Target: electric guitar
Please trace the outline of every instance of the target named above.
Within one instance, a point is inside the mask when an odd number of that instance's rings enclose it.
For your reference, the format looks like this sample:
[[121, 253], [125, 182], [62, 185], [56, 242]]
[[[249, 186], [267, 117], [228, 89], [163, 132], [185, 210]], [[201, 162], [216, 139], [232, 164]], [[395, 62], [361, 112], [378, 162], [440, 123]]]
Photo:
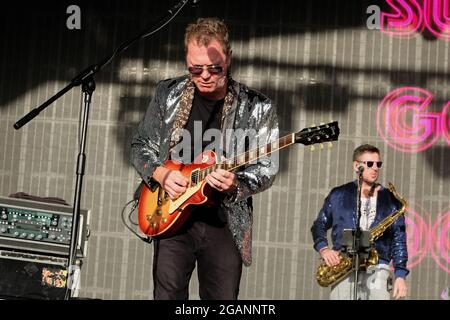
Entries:
[[172, 235], [179, 229], [189, 216], [194, 206], [199, 205], [212, 205], [212, 189], [207, 183], [205, 179], [208, 174], [219, 168], [229, 171], [233, 171], [242, 166], [283, 148], [295, 143], [300, 143], [304, 145], [310, 145], [337, 140], [340, 132], [337, 121], [304, 129], [298, 132], [289, 134], [262, 147], [250, 150], [231, 159], [218, 163], [216, 155], [213, 151], [204, 151], [197, 157], [192, 164], [185, 164], [168, 159], [163, 165], [168, 169], [180, 171], [188, 180], [187, 191], [175, 199], [171, 199], [156, 181], [149, 186], [144, 183], [140, 193], [138, 208], [138, 221], [141, 231], [150, 237], [167, 237]]

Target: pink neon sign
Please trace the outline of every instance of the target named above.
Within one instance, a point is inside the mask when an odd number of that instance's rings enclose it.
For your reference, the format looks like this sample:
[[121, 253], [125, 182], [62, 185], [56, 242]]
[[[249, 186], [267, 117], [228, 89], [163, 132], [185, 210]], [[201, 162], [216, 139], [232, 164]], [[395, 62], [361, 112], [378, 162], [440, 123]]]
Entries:
[[433, 95], [426, 90], [414, 87], [403, 87], [392, 91], [383, 99], [378, 108], [377, 119], [377, 129], [379, 134], [387, 143], [390, 146], [396, 150], [404, 152], [420, 152], [429, 148], [443, 135], [449, 145], [450, 143], [450, 101], [445, 105], [441, 113], [429, 112], [427, 110], [433, 99]]
[[413, 208], [409, 207], [406, 214], [405, 219], [407, 239], [408, 257], [408, 268], [410, 269], [417, 265], [421, 263], [426, 254], [429, 250], [429, 228], [428, 224]]
[[381, 32], [397, 36], [409, 36], [418, 30], [422, 28], [423, 14], [420, 5], [414, 0], [386, 0], [387, 4], [392, 8], [393, 13], [381, 12], [380, 21], [381, 19]]
[[408, 268], [411, 269], [420, 264], [424, 258], [428, 256], [429, 253], [440, 269], [450, 274], [450, 209], [444, 210], [446, 213], [438, 215], [434, 223], [433, 223], [425, 209], [419, 208], [422, 214], [420, 214], [415, 210], [417, 205], [411, 204], [407, 210], [405, 218], [408, 254]]
[[400, 37], [409, 36], [417, 31], [422, 32], [426, 27], [435, 37], [450, 40], [450, 0], [385, 0], [393, 12], [381, 12], [380, 19], [381, 23], [381, 32]]
[[428, 30], [433, 33], [435, 37], [439, 38], [450, 39], [450, 4], [449, 0], [424, 0], [424, 18], [425, 24]]
[[430, 241], [432, 245], [432, 256], [440, 268], [450, 274], [450, 210], [448, 212], [440, 216], [437, 220], [432, 229]]

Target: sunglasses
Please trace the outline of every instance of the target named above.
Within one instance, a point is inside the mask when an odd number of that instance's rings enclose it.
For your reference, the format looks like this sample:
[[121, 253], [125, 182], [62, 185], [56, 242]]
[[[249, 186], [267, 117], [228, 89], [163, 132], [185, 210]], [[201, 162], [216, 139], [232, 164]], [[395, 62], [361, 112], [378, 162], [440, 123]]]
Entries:
[[377, 167], [377, 168], [381, 168], [383, 163], [382, 161], [359, 161], [357, 162], [363, 163], [369, 168], [371, 168], [374, 164], [375, 162]]
[[202, 74], [205, 69], [212, 75], [221, 74], [223, 70], [224, 69], [220, 66], [216, 65], [207, 65], [199, 66], [201, 65], [196, 65], [194, 66], [188, 67], [188, 70], [190, 74], [194, 75], [198, 75]]

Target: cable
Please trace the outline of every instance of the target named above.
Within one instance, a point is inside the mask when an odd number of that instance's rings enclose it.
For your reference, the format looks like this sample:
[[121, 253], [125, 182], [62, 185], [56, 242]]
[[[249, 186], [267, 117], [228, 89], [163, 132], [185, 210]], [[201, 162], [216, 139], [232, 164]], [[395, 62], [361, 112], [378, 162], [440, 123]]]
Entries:
[[144, 237], [140, 235], [135, 231], [126, 223], [125, 216], [124, 217], [125, 210], [130, 203], [133, 203], [133, 205], [129, 214], [129, 219], [132, 224], [137, 225], [139, 224], [137, 223], [136, 223], [131, 220], [131, 216], [133, 212], [134, 212], [138, 205], [138, 201], [134, 199], [126, 203], [121, 212], [121, 218], [123, 223], [127, 229], [128, 229], [141, 240], [147, 243], [151, 243], [153, 239], [150, 237]]
[[134, 212], [135, 208], [136, 207], [133, 207], [129, 214], [128, 219], [129, 221], [132, 225], [137, 226], [139, 225], [138, 222], [134, 222], [132, 219], [132, 213]]

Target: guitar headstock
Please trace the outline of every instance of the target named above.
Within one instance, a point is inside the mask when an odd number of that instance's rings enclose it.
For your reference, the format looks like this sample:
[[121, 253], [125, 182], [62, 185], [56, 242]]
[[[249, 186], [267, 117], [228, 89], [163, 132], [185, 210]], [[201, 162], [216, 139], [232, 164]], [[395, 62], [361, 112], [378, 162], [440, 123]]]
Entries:
[[311, 145], [324, 142], [333, 141], [337, 141], [340, 133], [340, 130], [338, 126], [338, 121], [334, 121], [329, 123], [317, 126], [313, 126], [308, 128], [305, 128], [295, 134], [295, 143], [301, 143], [305, 145]]

